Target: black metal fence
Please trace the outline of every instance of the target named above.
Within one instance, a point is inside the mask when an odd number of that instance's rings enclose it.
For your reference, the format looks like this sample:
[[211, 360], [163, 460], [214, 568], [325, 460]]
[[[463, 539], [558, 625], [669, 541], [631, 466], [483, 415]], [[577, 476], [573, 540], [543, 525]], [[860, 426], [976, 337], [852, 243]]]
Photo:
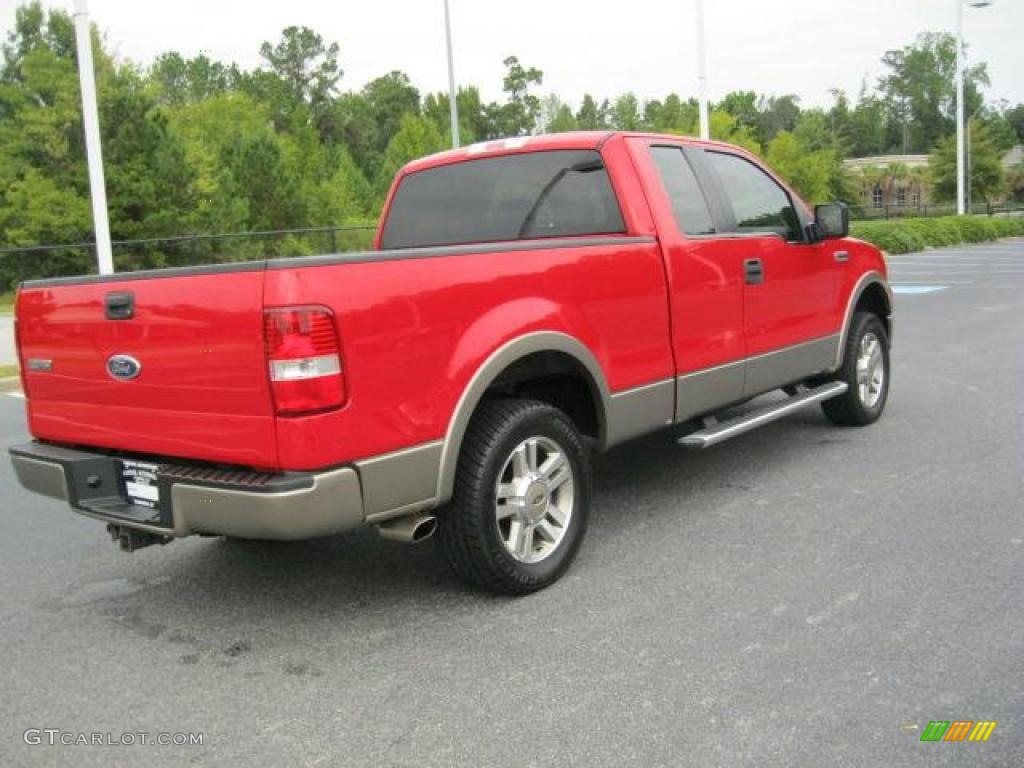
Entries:
[[[938, 217], [956, 215], [957, 209], [956, 204], [917, 204], [912, 205], [850, 206], [851, 218], [860, 221], [905, 218]], [[1024, 203], [1009, 203], [1003, 204], [977, 203], [970, 206], [969, 213], [979, 215], [1001, 215], [1020, 214], [1024, 213]]]
[[[183, 235], [176, 237], [123, 240], [111, 242], [116, 272], [123, 272], [162, 267], [187, 266], [363, 250], [372, 248], [375, 226], [371, 224], [236, 233]], [[21, 280], [97, 273], [95, 242], [0, 248], [0, 294], [13, 290]]]
[[[218, 234], [203, 234], [114, 241], [112, 245], [115, 269], [120, 272], [163, 267], [188, 266], [371, 249], [375, 230], [373, 223], [341, 226]], [[23, 280], [50, 277], [93, 274], [97, 271], [95, 245], [92, 241], [61, 245], [46, 245], [0, 248], [0, 295], [11, 291]], [[862, 221], [903, 218], [948, 216], [957, 213], [954, 205], [931, 205], [901, 206], [887, 205], [881, 207], [851, 206], [851, 218]], [[971, 213], [986, 215], [1024, 215], [1024, 203], [1002, 205], [978, 204], [971, 206]]]

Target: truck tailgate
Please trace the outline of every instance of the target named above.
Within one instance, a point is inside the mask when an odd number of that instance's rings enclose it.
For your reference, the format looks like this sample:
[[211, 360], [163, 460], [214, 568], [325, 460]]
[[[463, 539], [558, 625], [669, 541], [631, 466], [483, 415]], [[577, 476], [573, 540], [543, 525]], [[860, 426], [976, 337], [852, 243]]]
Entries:
[[[207, 460], [271, 468], [277, 466], [275, 423], [263, 347], [263, 270], [161, 275], [158, 271], [139, 279], [25, 286], [18, 296], [17, 317], [21, 362], [26, 377], [30, 431], [39, 439], [77, 445], [107, 447], [130, 452]], [[132, 301], [132, 317], [111, 320], [109, 302], [122, 303], [128, 294]]]

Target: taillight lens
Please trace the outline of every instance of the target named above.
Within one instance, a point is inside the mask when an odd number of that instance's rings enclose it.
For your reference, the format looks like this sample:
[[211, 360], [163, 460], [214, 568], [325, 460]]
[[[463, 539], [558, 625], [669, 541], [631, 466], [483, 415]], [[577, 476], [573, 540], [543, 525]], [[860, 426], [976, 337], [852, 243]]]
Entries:
[[333, 315], [327, 307], [289, 307], [267, 309], [264, 316], [265, 344], [271, 388], [277, 413], [283, 416], [298, 416], [338, 408], [344, 404], [347, 396], [341, 358], [341, 350]]

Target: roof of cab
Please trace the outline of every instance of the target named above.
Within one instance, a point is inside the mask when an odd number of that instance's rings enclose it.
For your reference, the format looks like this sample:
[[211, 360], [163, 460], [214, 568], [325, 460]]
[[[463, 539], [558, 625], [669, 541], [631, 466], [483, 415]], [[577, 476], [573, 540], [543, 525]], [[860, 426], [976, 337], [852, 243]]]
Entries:
[[617, 136], [631, 137], [658, 138], [702, 146], [714, 146], [721, 147], [732, 146], [721, 142], [701, 140], [694, 137], [640, 132], [610, 131], [577, 131], [571, 132], [489, 140], [434, 154], [411, 161], [402, 170], [403, 175], [438, 166], [484, 157], [491, 157], [525, 152], [559, 150], [597, 150], [608, 140]]

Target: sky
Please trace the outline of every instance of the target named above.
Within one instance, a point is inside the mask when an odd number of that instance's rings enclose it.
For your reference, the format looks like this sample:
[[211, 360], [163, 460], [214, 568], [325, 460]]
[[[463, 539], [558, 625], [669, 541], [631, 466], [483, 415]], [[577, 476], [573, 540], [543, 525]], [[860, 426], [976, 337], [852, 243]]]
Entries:
[[[576, 107], [584, 92], [607, 98], [630, 90], [642, 99], [661, 98], [672, 90], [684, 96], [697, 95], [695, 0], [588, 0], [451, 0], [457, 81], [478, 86], [486, 100], [501, 98], [502, 60], [510, 54], [545, 73], [540, 94], [555, 93]], [[341, 46], [342, 90], [356, 90], [373, 78], [394, 70], [404, 70], [422, 92], [447, 89], [442, 0], [377, 0], [373, 2], [298, 0], [176, 0], [164, 4], [147, 0], [89, 0], [90, 15], [118, 56], [146, 65], [162, 51], [176, 50], [187, 56], [202, 53], [249, 68], [259, 65], [258, 47], [263, 40], [276, 41], [286, 25], [307, 25]], [[882, 72], [880, 57], [887, 50], [909, 44], [922, 31], [955, 31], [956, 0], [706, 0], [709, 90], [712, 101], [733, 90], [753, 90], [768, 94], [796, 93], [805, 107], [831, 104], [830, 90], [839, 87], [856, 96], [865, 78], [872, 85]], [[970, 59], [987, 61], [992, 82], [986, 97], [1024, 103], [1024, 0], [997, 0], [990, 8], [965, 8], [965, 27]], [[0, 35], [12, 28], [17, 0], [0, 0]], [[45, 0], [44, 5], [70, 9], [74, 3]]]

